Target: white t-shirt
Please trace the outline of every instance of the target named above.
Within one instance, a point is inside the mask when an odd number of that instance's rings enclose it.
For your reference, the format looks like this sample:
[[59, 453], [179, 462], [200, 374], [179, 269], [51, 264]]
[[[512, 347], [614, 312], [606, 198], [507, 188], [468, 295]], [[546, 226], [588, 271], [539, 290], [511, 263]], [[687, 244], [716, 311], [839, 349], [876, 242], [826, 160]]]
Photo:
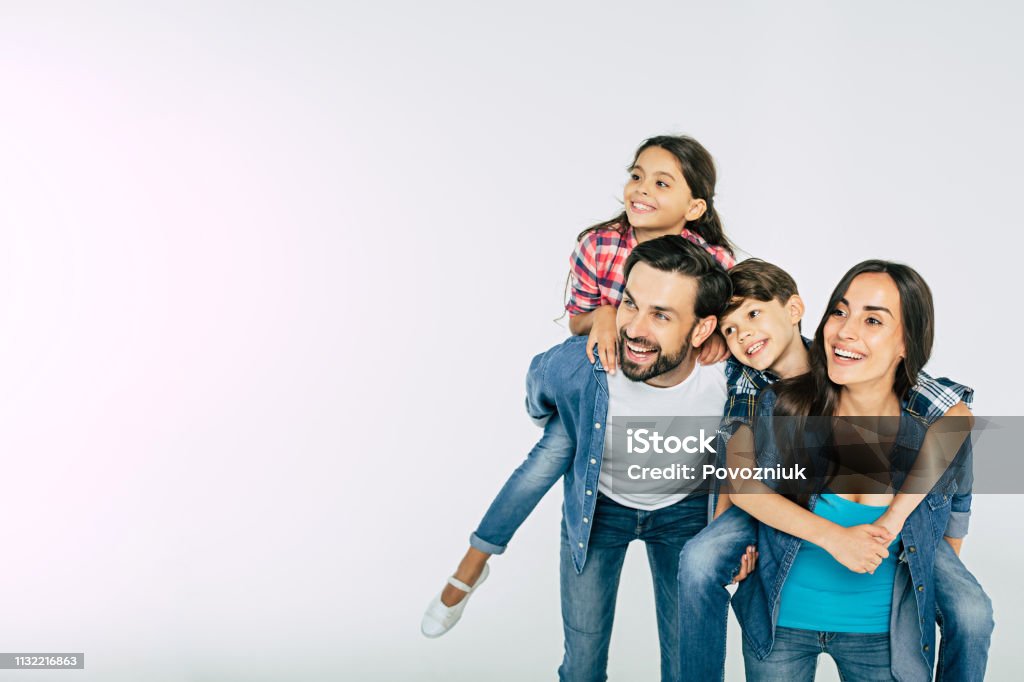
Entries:
[[[727, 384], [724, 371], [725, 363], [706, 366], [696, 363], [690, 375], [678, 385], [664, 388], [630, 380], [619, 370], [614, 374], [606, 374], [609, 393], [609, 407], [606, 421], [604, 455], [598, 490], [619, 504], [641, 510], [655, 510], [675, 504], [686, 497], [686, 493], [670, 494], [646, 493], [611, 493], [612, 474], [606, 465], [612, 451], [613, 417], [667, 416], [672, 415], [721, 417], [727, 396]], [[696, 464], [705, 456], [699, 454], [692, 455], [693, 461], [685, 462], [685, 454], [679, 463]]]

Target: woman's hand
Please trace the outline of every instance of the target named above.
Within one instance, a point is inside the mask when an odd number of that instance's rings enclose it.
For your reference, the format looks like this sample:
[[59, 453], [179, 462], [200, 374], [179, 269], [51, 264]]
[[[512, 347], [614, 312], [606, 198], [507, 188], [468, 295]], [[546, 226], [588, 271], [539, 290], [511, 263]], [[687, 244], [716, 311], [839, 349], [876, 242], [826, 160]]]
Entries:
[[900, 513], [891, 506], [873, 524], [883, 528], [890, 532], [893, 538], [901, 533], [906, 520], [906, 516]]
[[615, 323], [617, 310], [615, 306], [603, 305], [593, 311], [593, 321], [587, 342], [586, 353], [591, 363], [595, 363], [594, 345], [597, 344], [597, 354], [600, 358], [603, 366], [608, 373], [614, 373], [618, 365], [618, 334]]
[[723, 337], [716, 331], [701, 345], [698, 361], [703, 365], [711, 365], [726, 360], [731, 354]]
[[831, 533], [822, 547], [844, 566], [855, 573], [873, 573], [888, 555], [887, 545], [895, 537], [886, 529], [878, 525], [864, 524], [847, 528], [838, 527]]

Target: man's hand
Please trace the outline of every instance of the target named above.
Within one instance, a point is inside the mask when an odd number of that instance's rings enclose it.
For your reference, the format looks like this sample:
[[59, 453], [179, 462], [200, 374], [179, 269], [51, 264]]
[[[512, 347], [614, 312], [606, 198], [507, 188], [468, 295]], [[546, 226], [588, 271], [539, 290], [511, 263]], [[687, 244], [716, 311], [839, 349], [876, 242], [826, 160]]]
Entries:
[[724, 339], [719, 333], [715, 332], [702, 344], [698, 357], [698, 361], [703, 365], [711, 365], [726, 360], [731, 354]]
[[600, 358], [603, 366], [608, 373], [614, 373], [617, 367], [618, 353], [618, 334], [615, 323], [616, 315], [616, 306], [604, 305], [594, 310], [592, 327], [587, 339], [586, 353], [591, 363], [596, 362], [593, 348], [596, 343], [598, 350], [597, 354]]
[[733, 579], [732, 583], [736, 584], [747, 578], [755, 569], [758, 556], [755, 546], [748, 546], [743, 556], [742, 556], [739, 570]]
[[895, 536], [882, 526], [864, 524], [847, 528], [838, 527], [829, 535], [822, 547], [844, 566], [855, 573], [873, 573], [888, 555], [887, 545]]

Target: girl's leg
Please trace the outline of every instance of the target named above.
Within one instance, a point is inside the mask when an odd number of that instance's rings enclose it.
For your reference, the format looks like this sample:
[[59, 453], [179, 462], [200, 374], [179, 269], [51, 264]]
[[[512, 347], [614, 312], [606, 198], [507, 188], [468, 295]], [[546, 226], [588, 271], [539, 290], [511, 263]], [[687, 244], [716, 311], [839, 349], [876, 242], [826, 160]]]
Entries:
[[[509, 478], [491, 504], [476, 530], [470, 537], [470, 546], [454, 574], [456, 578], [469, 585], [474, 585], [491, 555], [503, 553], [514, 534], [547, 492], [564, 474], [572, 464], [575, 454], [575, 443], [556, 414], [545, 424], [543, 436]], [[441, 601], [447, 606], [455, 605], [465, 596], [465, 592], [447, 584], [442, 593]]]
[[823, 649], [820, 640], [822, 633], [814, 631], [777, 627], [774, 642], [770, 655], [763, 660], [759, 660], [744, 638], [743, 650], [747, 682], [812, 682], [815, 677], [817, 658]]
[[[474, 585], [482, 573], [484, 567], [491, 555], [480, 551], [471, 546], [467, 551], [454, 574], [456, 578], [468, 585]], [[446, 584], [441, 596], [442, 603], [446, 606], [452, 606], [458, 603], [467, 593], [450, 584]]]

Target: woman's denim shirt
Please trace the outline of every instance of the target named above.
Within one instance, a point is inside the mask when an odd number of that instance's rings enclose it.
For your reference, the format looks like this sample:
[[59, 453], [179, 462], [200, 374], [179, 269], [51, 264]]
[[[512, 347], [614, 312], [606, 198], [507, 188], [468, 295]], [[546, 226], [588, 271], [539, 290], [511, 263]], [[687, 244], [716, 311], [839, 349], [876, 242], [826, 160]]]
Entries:
[[[917, 682], [931, 679], [934, 666], [935, 636], [935, 612], [934, 564], [936, 547], [943, 539], [951, 511], [966, 512], [970, 507], [970, 488], [971, 444], [969, 436], [958, 453], [956, 459], [925, 499], [909, 516], [901, 532], [901, 544], [894, 584], [890, 626], [891, 673], [900, 682]], [[760, 659], [767, 657], [772, 649], [781, 591], [803, 540], [760, 523], [758, 534], [759, 566], [751, 577], [742, 582], [732, 601], [746, 640]], [[902, 409], [896, 441], [891, 454], [893, 485], [898, 489], [922, 445], [927, 429], [927, 422]], [[777, 398], [775, 391], [768, 388], [761, 397], [754, 426], [757, 467], [771, 467], [784, 462], [776, 442], [772, 415]], [[813, 511], [821, 490], [814, 490], [807, 507]], [[807, 437], [806, 444], [813, 448], [813, 437]]]

